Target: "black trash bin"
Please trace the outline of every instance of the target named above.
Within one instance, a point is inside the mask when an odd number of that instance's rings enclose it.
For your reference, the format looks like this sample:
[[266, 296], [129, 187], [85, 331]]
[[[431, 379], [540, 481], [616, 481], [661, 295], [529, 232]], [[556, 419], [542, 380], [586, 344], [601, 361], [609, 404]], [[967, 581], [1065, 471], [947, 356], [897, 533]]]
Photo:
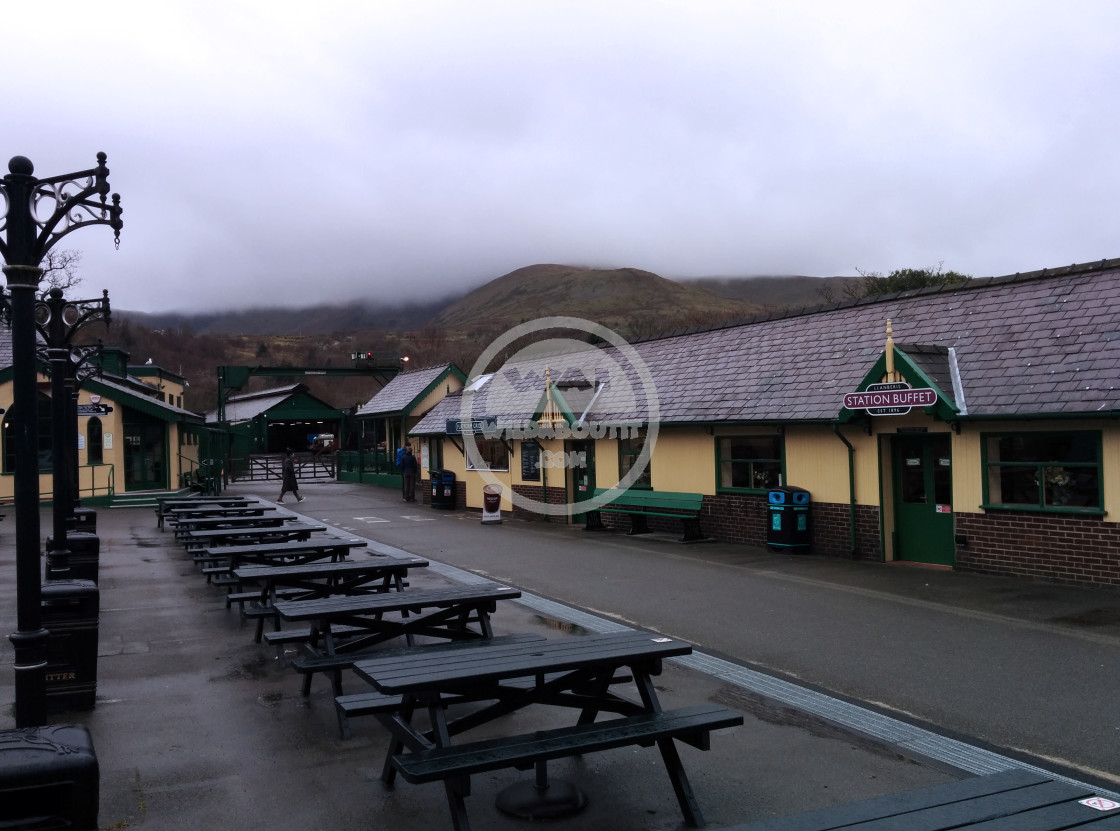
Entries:
[[443, 497], [442, 480], [442, 471], [436, 470], [429, 470], [430, 482], [430, 490], [431, 500], [430, 504], [432, 508], [442, 508]]
[[88, 728], [77, 724], [58, 724], [0, 731], [0, 828], [25, 829], [72, 829], [76, 831], [96, 831], [98, 826], [99, 790], [99, 767]]
[[72, 515], [68, 518], [68, 530], [89, 533], [96, 533], [97, 527], [97, 513], [95, 509], [84, 507], [76, 507], [73, 511]]
[[99, 589], [93, 581], [78, 579], [46, 580], [41, 584], [41, 610], [42, 626], [50, 632], [47, 640], [46, 697], [47, 713], [54, 713], [93, 709], [95, 705], [98, 643]]
[[442, 471], [440, 476], [442, 494], [440, 507], [447, 510], [453, 510], [456, 506], [456, 499], [455, 488], [456, 476], [454, 472], [450, 471]]
[[800, 488], [783, 486], [771, 489], [768, 493], [768, 521], [767, 546], [773, 549], [793, 553], [808, 553], [811, 543], [810, 510], [811, 505], [810, 492]]
[[53, 551], [54, 542], [52, 536], [46, 539], [47, 562], [46, 575], [47, 579], [74, 579], [91, 580], [94, 584], [98, 582], [100, 540], [96, 534], [76, 531], [67, 533], [68, 571], [64, 573], [57, 573], [61, 565]]

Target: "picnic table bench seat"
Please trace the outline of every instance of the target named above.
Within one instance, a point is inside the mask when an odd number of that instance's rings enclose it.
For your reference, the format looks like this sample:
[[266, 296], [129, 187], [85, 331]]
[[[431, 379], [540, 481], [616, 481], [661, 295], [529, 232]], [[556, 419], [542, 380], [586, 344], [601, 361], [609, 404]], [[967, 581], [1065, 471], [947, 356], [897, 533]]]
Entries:
[[850, 831], [873, 828], [877, 831], [908, 831], [915, 828], [924, 831], [946, 831], [950, 829], [994, 831], [1056, 831], [1075, 828], [1079, 831], [1101, 831], [1120, 828], [1120, 809], [1102, 810], [1083, 804], [1082, 800], [1092, 799], [1096, 796], [1089, 787], [1056, 780], [1032, 771], [1014, 769], [803, 813], [778, 817], [735, 826], [724, 831], [830, 831], [841, 828]]
[[682, 542], [691, 542], [705, 539], [700, 526], [700, 516], [703, 505], [703, 494], [648, 490], [631, 488], [624, 490], [596, 488], [593, 496], [611, 498], [610, 502], [595, 510], [587, 512], [585, 531], [603, 530], [607, 527], [602, 522], [601, 513], [629, 514], [631, 523], [630, 536], [650, 533], [647, 520], [651, 516], [681, 519], [683, 530]]
[[719, 705], [704, 704], [654, 713], [647, 713], [512, 736], [415, 751], [394, 756], [392, 764], [407, 781], [414, 783], [432, 782], [506, 768], [526, 769], [550, 760], [631, 745], [651, 746], [657, 742], [676, 739], [703, 750], [709, 749], [710, 731], [744, 724], [742, 714]]

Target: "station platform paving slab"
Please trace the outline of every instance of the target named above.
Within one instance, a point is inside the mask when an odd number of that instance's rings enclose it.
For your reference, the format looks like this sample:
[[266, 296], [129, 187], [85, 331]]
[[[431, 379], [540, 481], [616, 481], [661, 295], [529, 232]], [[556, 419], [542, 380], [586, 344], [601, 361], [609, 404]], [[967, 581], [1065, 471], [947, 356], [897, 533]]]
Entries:
[[[299, 695], [300, 679], [271, 645], [253, 643], [253, 625], [225, 606], [224, 590], [208, 584], [169, 530], [160, 531], [151, 508], [98, 510], [100, 607], [97, 705], [90, 711], [52, 716], [51, 722], [74, 721], [90, 727], [101, 770], [100, 828], [256, 828], [447, 829], [450, 822], [442, 786], [400, 783], [390, 792], [378, 780], [388, 737], [373, 718], [354, 719], [352, 739], [340, 738], [329, 682], [317, 677], [308, 700]], [[754, 670], [699, 648], [694, 661], [668, 662], [656, 685], [665, 707], [712, 701], [744, 712], [744, 726], [715, 733], [708, 753], [681, 746], [681, 756], [711, 829], [963, 778], [970, 770], [876, 729], [853, 729], [816, 705], [818, 692], [806, 688], [806, 707], [795, 706], [780, 678], [772, 694], [735, 676], [735, 669]], [[628, 748], [549, 763], [550, 776], [575, 782], [590, 798], [581, 814], [549, 823], [557, 829], [678, 829], [684, 824], [656, 749]], [[377, 548], [408, 550], [432, 559], [434, 567], [410, 573], [411, 585], [423, 587], [502, 576], [440, 560], [432, 536], [443, 531], [451, 548], [471, 519], [465, 515], [452, 524], [424, 522], [428, 507], [395, 505], [392, 491], [339, 485], [314, 485], [303, 504], [284, 507], [370, 541]], [[501, 604], [492, 619], [496, 633], [536, 632], [550, 638], [579, 637], [584, 631], [631, 624], [608, 610], [567, 605], [564, 598], [526, 592], [526, 601]], [[502, 789], [533, 774], [510, 770], [473, 777], [468, 809], [475, 829], [521, 829], [528, 823], [499, 813], [493, 802]], [[15, 632], [14, 549], [8, 535], [0, 542], [0, 626]], [[0, 651], [0, 728], [14, 727], [12, 651], [6, 643]], [[540, 709], [518, 712], [499, 725], [522, 731], [558, 726], [571, 715]], [[486, 530], [521, 535], [520, 545], [529, 545], [541, 529], [527, 524]], [[359, 518], [391, 513], [408, 510], [414, 520], [362, 523]], [[587, 546], [587, 538], [570, 534], [568, 546]], [[362, 689], [357, 678], [347, 677], [347, 691]], [[629, 590], [641, 592], [642, 573]]]

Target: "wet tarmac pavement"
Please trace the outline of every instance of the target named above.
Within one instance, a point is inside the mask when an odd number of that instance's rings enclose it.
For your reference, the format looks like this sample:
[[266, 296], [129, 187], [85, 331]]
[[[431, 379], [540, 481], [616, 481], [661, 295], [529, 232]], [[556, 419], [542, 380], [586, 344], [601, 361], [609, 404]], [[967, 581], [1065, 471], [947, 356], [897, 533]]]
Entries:
[[[300, 697], [300, 679], [273, 647], [253, 643], [253, 626], [225, 607], [222, 589], [208, 584], [169, 530], [159, 531], [152, 509], [99, 509], [101, 544], [98, 688], [95, 709], [50, 719], [88, 724], [101, 768], [101, 829], [263, 828], [446, 829], [451, 825], [442, 786], [400, 783], [390, 792], [378, 780], [388, 737], [374, 719], [356, 719], [352, 739], [340, 738], [328, 679], [316, 677], [309, 700]], [[900, 595], [893, 569], [850, 563], [767, 561], [760, 551], [723, 545], [675, 546], [663, 541], [593, 537], [556, 524], [508, 522], [480, 529], [476, 514], [440, 512], [394, 500], [394, 491], [350, 485], [308, 485], [304, 504], [283, 507], [344, 532], [401, 548], [433, 560], [433, 568], [411, 572], [411, 586], [428, 587], [486, 576], [524, 589], [528, 602], [506, 601], [492, 617], [496, 633], [535, 632], [550, 638], [579, 637], [595, 625], [639, 625], [692, 640], [716, 667], [764, 667], [772, 658], [742, 660], [743, 638], [728, 635], [756, 627], [759, 599], [741, 586], [730, 607], [718, 591], [695, 587], [694, 574], [726, 584], [730, 577], [766, 585], [773, 616], [797, 594], [831, 582], [836, 603], [816, 610], [850, 625], [845, 603], [868, 609], [876, 625], [891, 611], [921, 618], [955, 609], [956, 619], [1019, 633], [1017, 650], [1029, 652], [1030, 643], [1065, 637], [1095, 647], [1103, 661], [1115, 658], [1119, 641], [1112, 592], [1087, 600], [1027, 584], [982, 584], [980, 596], [937, 574], [923, 597]], [[744, 712], [745, 725], [715, 733], [708, 753], [682, 746], [681, 755], [710, 828], [958, 779], [968, 771], [798, 706], [692, 664], [668, 663], [656, 686], [666, 707], [713, 701]], [[590, 798], [583, 813], [550, 824], [557, 829], [678, 829], [684, 824], [656, 749], [627, 748], [550, 763], [550, 775], [576, 783]], [[532, 774], [508, 770], [473, 777], [468, 807], [474, 829], [525, 829], [527, 822], [500, 814], [493, 803], [499, 790]], [[15, 631], [14, 567], [9, 529], [0, 541], [9, 553], [0, 563], [0, 626]], [[521, 732], [564, 724], [566, 715], [540, 708], [514, 714], [489, 728]], [[13, 727], [11, 647], [0, 649], [0, 728]], [[799, 648], [777, 619], [767, 629], [788, 646], [792, 666], [774, 668], [788, 678], [797, 672]], [[1093, 703], [1102, 730], [1120, 733], [1114, 700]], [[855, 660], [870, 674], [895, 671], [859, 650]], [[1039, 672], [1055, 672], [1055, 655], [1039, 659]], [[691, 623], [678, 619], [672, 608], [692, 608]], [[349, 675], [346, 691], [361, 690], [361, 682]], [[848, 636], [874, 638], [871, 626]], [[232, 492], [266, 492], [245, 484]], [[810, 691], [828, 686], [813, 678]]]

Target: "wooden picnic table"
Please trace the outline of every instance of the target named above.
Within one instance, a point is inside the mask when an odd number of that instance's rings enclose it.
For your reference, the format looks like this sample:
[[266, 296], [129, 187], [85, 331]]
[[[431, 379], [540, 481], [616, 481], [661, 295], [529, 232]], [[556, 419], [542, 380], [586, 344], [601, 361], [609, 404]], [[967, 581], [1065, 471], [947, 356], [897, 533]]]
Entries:
[[251, 526], [231, 528], [216, 528], [186, 531], [180, 539], [188, 550], [217, 545], [242, 545], [309, 540], [314, 532], [326, 532], [326, 526], [309, 524], [300, 522], [294, 522], [277, 526]]
[[162, 497], [158, 499], [156, 511], [158, 527], [162, 528], [165, 519], [172, 510], [182, 508], [191, 509], [247, 507], [260, 504], [258, 499], [249, 497], [233, 496], [229, 497]]
[[282, 563], [301, 564], [322, 560], [336, 561], [345, 559], [352, 549], [367, 546], [367, 541], [353, 538], [347, 539], [331, 536], [323, 536], [315, 540], [207, 547], [194, 555], [197, 561], [227, 561], [227, 571], [232, 571], [246, 563], [256, 563], [264, 565], [274, 565]]
[[382, 555], [357, 561], [317, 562], [302, 564], [262, 565], [245, 565], [235, 569], [234, 574], [242, 585], [257, 584], [260, 588], [254, 592], [256, 607], [250, 609], [250, 616], [258, 618], [254, 642], [261, 642], [265, 617], [272, 617], [276, 631], [280, 630], [280, 619], [274, 608], [278, 590], [287, 590], [283, 600], [303, 600], [334, 595], [364, 594], [403, 589], [405, 577], [410, 569], [428, 567], [429, 561], [419, 557], [395, 557]]
[[304, 675], [303, 696], [309, 695], [313, 673], [331, 672], [336, 696], [341, 694], [341, 671], [350, 667], [357, 654], [387, 640], [403, 636], [411, 646], [416, 635], [452, 640], [493, 637], [490, 616], [499, 600], [515, 599], [522, 595], [518, 589], [490, 582], [430, 589], [347, 596], [335, 595], [315, 599], [275, 602], [274, 607], [284, 621], [310, 623], [304, 646], [305, 655], [292, 661], [293, 668]]
[[[631, 745], [657, 745], [687, 824], [702, 827], [703, 818], [680, 759], [675, 739], [707, 750], [710, 730], [743, 724], [742, 714], [710, 704], [663, 711], [652, 678], [661, 672], [663, 659], [692, 653], [691, 643], [650, 633], [631, 631], [535, 641], [516, 641], [438, 651], [421, 648], [365, 657], [355, 662], [353, 669], [393, 703], [375, 714], [393, 736], [381, 778], [391, 787], [398, 772], [410, 783], [444, 781], [455, 831], [469, 831], [465, 800], [470, 791], [469, 775], [509, 767], [536, 767], [536, 780], [515, 785], [501, 794], [498, 805], [504, 812], [537, 820], [576, 812], [587, 802], [581, 791], [568, 783], [548, 782], [545, 764], [552, 759]], [[486, 724], [517, 710], [537, 704], [578, 709], [576, 725], [464, 743], [456, 741], [462, 734]], [[620, 670], [630, 673], [640, 701], [633, 701], [617, 693]], [[490, 701], [452, 718], [446, 712], [450, 703]], [[430, 728], [413, 724], [414, 712], [427, 709]], [[617, 716], [595, 721], [601, 712]]]
[[947, 831], [953, 829], [984, 831], [1058, 831], [1075, 828], [1079, 831], [1113, 831], [1120, 828], [1120, 803], [1099, 796], [1089, 787], [1056, 780], [1032, 771], [1014, 769], [822, 809], [735, 826], [726, 831], [831, 831], [842, 828], [846, 831]]
[[257, 516], [235, 516], [185, 517], [174, 521], [175, 531], [177, 536], [185, 535], [188, 531], [215, 528], [259, 527], [273, 527], [280, 526], [286, 523], [300, 521], [300, 517], [293, 515], [274, 514]]
[[246, 504], [241, 506], [188, 506], [168, 509], [160, 518], [160, 527], [165, 519], [170, 519], [176, 522], [189, 518], [263, 516], [270, 512], [278, 510], [275, 506]]

